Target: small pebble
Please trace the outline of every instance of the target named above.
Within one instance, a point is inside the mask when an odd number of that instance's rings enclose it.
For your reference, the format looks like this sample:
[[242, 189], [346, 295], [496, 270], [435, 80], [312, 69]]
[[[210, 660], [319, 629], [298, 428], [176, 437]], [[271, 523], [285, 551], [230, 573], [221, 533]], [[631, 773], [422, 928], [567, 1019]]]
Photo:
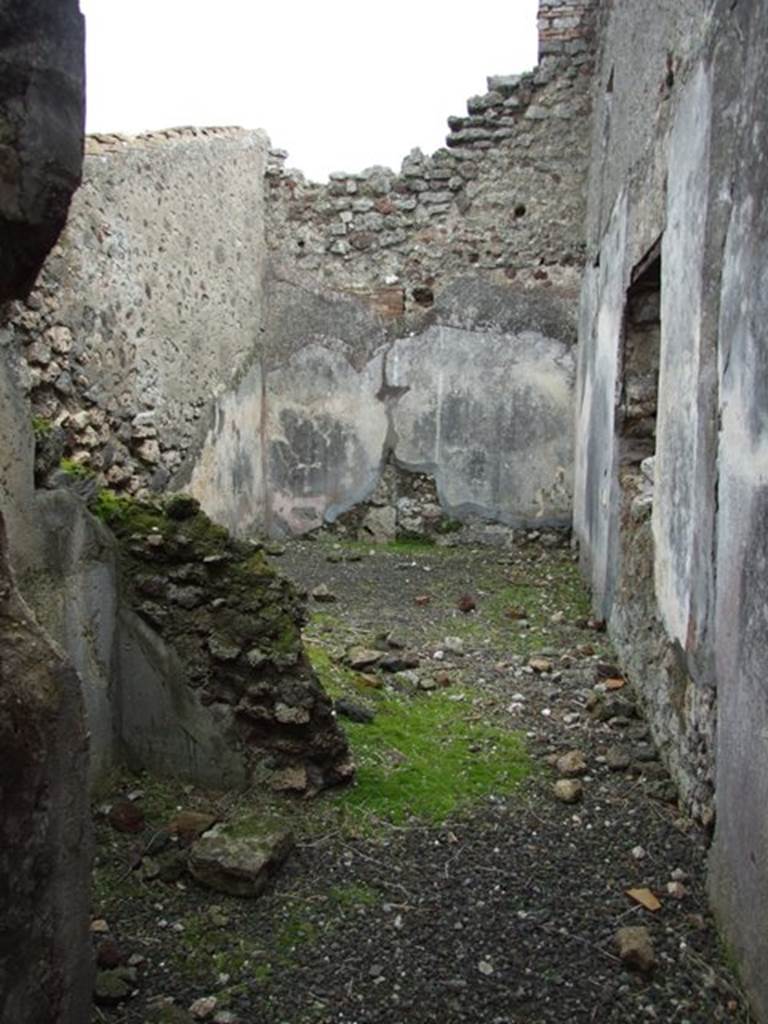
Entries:
[[200, 997], [192, 1003], [189, 1008], [189, 1012], [194, 1019], [198, 1020], [205, 1020], [213, 1014], [218, 1004], [216, 996]]
[[583, 797], [583, 785], [578, 779], [560, 779], [554, 784], [553, 791], [556, 798], [560, 801], [564, 803], [570, 804], [579, 802]]

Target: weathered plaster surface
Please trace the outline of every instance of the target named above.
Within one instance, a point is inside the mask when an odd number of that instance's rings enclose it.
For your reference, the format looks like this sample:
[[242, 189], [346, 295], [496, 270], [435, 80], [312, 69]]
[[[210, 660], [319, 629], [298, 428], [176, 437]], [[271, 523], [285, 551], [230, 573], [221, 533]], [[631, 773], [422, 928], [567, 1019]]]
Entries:
[[32, 507], [36, 521], [40, 523], [42, 541], [36, 565], [20, 579], [23, 591], [44, 627], [68, 655], [80, 678], [89, 734], [90, 777], [93, 782], [101, 778], [115, 765], [115, 747], [112, 700], [116, 690], [114, 657], [119, 578], [114, 540], [103, 526], [86, 512], [80, 499], [63, 490], [37, 493]]
[[264, 414], [263, 376], [260, 365], [255, 363], [243, 375], [238, 384], [215, 401], [209, 416], [211, 422], [191, 471], [189, 482], [185, 486], [200, 502], [211, 518], [233, 531], [243, 531], [244, 524], [262, 523], [266, 503], [266, 490], [264, 476], [264, 447], [263, 436]]
[[[254, 366], [233, 392], [219, 400], [203, 450], [192, 472], [191, 489], [212, 516], [239, 532], [302, 533], [332, 521], [373, 492], [388, 453], [404, 467], [434, 474], [443, 511], [454, 517], [474, 513], [512, 525], [558, 525], [570, 522], [571, 495], [573, 351], [570, 343], [529, 329], [506, 334], [493, 327], [477, 330], [435, 325], [416, 335], [390, 342], [358, 369], [353, 364], [349, 345], [326, 338], [302, 346], [281, 366], [263, 374]], [[547, 321], [532, 316], [528, 323]]]
[[387, 383], [403, 393], [393, 407], [393, 453], [402, 465], [434, 474], [442, 506], [452, 515], [475, 512], [511, 525], [570, 521], [572, 381], [573, 361], [571, 346], [532, 331], [509, 335], [437, 326], [429, 328], [420, 336], [397, 340], [387, 358]]
[[[764, 113], [768, 11], [760, 5], [657, 3], [652, 16], [628, 0], [620, 0], [605, 10], [596, 101], [588, 226], [589, 256], [601, 264], [587, 271], [582, 300], [577, 432], [575, 522], [585, 566], [592, 576], [596, 611], [608, 618], [609, 628], [645, 704], [656, 739], [679, 786], [683, 806], [714, 831], [709, 892], [761, 1020], [768, 1017], [766, 914], [768, 910], [768, 837], [766, 821], [768, 765], [767, 628], [768, 449], [765, 414], [768, 229], [764, 207], [768, 129]], [[661, 354], [652, 513], [600, 454], [617, 443], [620, 422], [615, 411], [621, 383], [622, 307], [633, 269], [661, 235]], [[625, 207], [625, 235], [616, 249], [614, 221], [619, 194]], [[603, 502], [601, 476], [608, 470], [618, 500]], [[615, 365], [604, 375], [599, 368], [599, 350], [614, 353]], [[605, 537], [616, 530], [616, 558], [606, 558]], [[600, 309], [613, 309], [600, 338]]]
[[705, 490], [699, 463], [708, 453], [699, 451], [698, 417], [710, 415], [711, 409], [700, 401], [698, 384], [707, 355], [702, 342], [705, 241], [708, 213], [711, 86], [707, 70], [700, 64], [684, 88], [670, 136], [667, 199], [667, 223], [662, 246], [663, 286], [661, 300], [662, 341], [658, 395], [657, 450], [653, 524], [656, 549], [655, 572], [657, 602], [668, 636], [686, 648], [690, 633], [698, 634], [693, 597], [692, 556], [698, 537], [696, 510], [712, 498]]
[[383, 382], [382, 355], [376, 356], [357, 372], [347, 358], [342, 346], [308, 344], [284, 367], [269, 374], [267, 388], [267, 417], [269, 493], [268, 528], [299, 533], [332, 519], [371, 491], [378, 479], [388, 432], [386, 408], [379, 394]]
[[767, 416], [768, 368], [764, 333], [768, 314], [768, 218], [763, 200], [768, 183], [768, 121], [763, 113], [768, 77], [764, 54], [768, 31], [768, 12], [762, 4], [739, 13], [739, 49], [724, 48], [722, 59], [739, 68], [740, 100], [734, 126], [735, 165], [733, 207], [723, 258], [720, 324], [720, 469], [717, 560], [716, 665], [719, 687], [717, 786], [717, 819], [710, 891], [725, 932], [741, 965], [760, 1019], [768, 1019], [768, 981], [764, 970], [768, 957], [768, 934], [764, 926], [768, 910], [768, 691], [765, 668], [768, 663], [768, 420]]
[[627, 195], [622, 195], [617, 202], [607, 229], [601, 240], [598, 266], [587, 267], [582, 291], [580, 347], [575, 429], [576, 444], [574, 506], [574, 530], [582, 543], [581, 556], [582, 568], [590, 578], [595, 612], [604, 618], [610, 609], [615, 581], [617, 542], [618, 466], [616, 428], [616, 399], [618, 384], [619, 350], [617, 341], [621, 335], [626, 278], [625, 257], [627, 222]]
[[118, 622], [119, 645], [116, 657], [116, 671], [123, 684], [117, 691], [112, 707], [120, 742], [120, 756], [129, 767], [156, 772], [160, 775], [189, 778], [199, 784], [220, 787], [243, 787], [248, 776], [245, 752], [235, 733], [232, 708], [220, 705], [204, 708], [188, 685], [185, 671], [178, 657], [143, 620], [128, 609], [122, 608]]

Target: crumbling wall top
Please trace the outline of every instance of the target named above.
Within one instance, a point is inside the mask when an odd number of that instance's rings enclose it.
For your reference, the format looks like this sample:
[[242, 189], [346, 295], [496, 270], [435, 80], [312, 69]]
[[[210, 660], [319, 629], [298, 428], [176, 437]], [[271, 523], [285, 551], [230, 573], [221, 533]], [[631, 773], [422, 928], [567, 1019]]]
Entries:
[[117, 152], [129, 148], [141, 149], [189, 141], [195, 139], [204, 139], [228, 137], [241, 137], [254, 133], [250, 130], [236, 126], [211, 126], [207, 127], [181, 126], [159, 130], [149, 131], [134, 135], [119, 133], [94, 133], [86, 136], [85, 151], [87, 155], [95, 155], [107, 152]]

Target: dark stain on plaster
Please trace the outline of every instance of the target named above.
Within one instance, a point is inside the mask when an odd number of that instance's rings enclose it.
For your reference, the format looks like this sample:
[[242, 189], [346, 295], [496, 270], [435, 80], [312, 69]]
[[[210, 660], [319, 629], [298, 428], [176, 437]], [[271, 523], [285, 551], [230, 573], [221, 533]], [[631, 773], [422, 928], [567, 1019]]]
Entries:
[[310, 416], [285, 408], [279, 416], [283, 438], [269, 442], [269, 457], [270, 477], [276, 489], [302, 496], [327, 494], [333, 503], [344, 497], [343, 477], [356, 474], [366, 464], [365, 452], [353, 429], [326, 413]]

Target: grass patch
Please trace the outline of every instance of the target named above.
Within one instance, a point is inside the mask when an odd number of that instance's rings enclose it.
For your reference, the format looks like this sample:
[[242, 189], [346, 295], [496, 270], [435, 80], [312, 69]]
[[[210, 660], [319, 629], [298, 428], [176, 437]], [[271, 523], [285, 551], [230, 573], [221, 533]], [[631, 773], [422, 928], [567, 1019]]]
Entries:
[[[454, 688], [411, 697], [368, 689], [365, 700], [376, 707], [376, 718], [369, 724], [343, 722], [358, 771], [356, 785], [339, 798], [348, 825], [372, 825], [378, 820], [399, 824], [411, 817], [440, 824], [459, 809], [491, 793], [508, 793], [532, 770], [523, 739], [519, 734], [485, 723], [467, 700], [455, 700], [461, 695]], [[307, 648], [313, 666], [331, 697], [360, 694], [356, 673], [334, 661], [320, 645], [309, 644]]]
[[447, 690], [427, 696], [408, 698], [387, 694], [373, 696], [377, 706], [377, 718], [370, 724], [345, 724], [353, 754], [358, 767], [357, 785], [343, 797], [346, 812], [369, 823], [379, 819], [399, 824], [412, 817], [434, 823], [443, 822], [456, 811], [489, 794], [510, 792], [529, 774], [531, 767], [523, 739], [519, 734], [483, 723], [459, 702], [449, 699], [455, 692]]
[[[570, 559], [566, 561], [552, 559], [543, 564], [539, 576], [533, 575], [530, 580], [519, 579], [519, 570], [504, 578], [497, 573], [477, 582], [477, 590], [483, 595], [478, 598], [478, 609], [473, 615], [456, 617], [450, 629], [457, 635], [473, 641], [489, 641], [504, 652], [528, 656], [550, 642], [562, 644], [569, 631], [575, 632], [570, 640], [577, 640], [575, 623], [590, 616], [589, 598], [576, 566]], [[563, 621], [556, 625], [551, 621], [554, 613], [562, 613]]]
[[306, 640], [305, 648], [314, 669], [318, 676], [325, 691], [333, 700], [343, 696], [357, 693], [366, 687], [361, 682], [359, 673], [335, 660], [324, 646]]

